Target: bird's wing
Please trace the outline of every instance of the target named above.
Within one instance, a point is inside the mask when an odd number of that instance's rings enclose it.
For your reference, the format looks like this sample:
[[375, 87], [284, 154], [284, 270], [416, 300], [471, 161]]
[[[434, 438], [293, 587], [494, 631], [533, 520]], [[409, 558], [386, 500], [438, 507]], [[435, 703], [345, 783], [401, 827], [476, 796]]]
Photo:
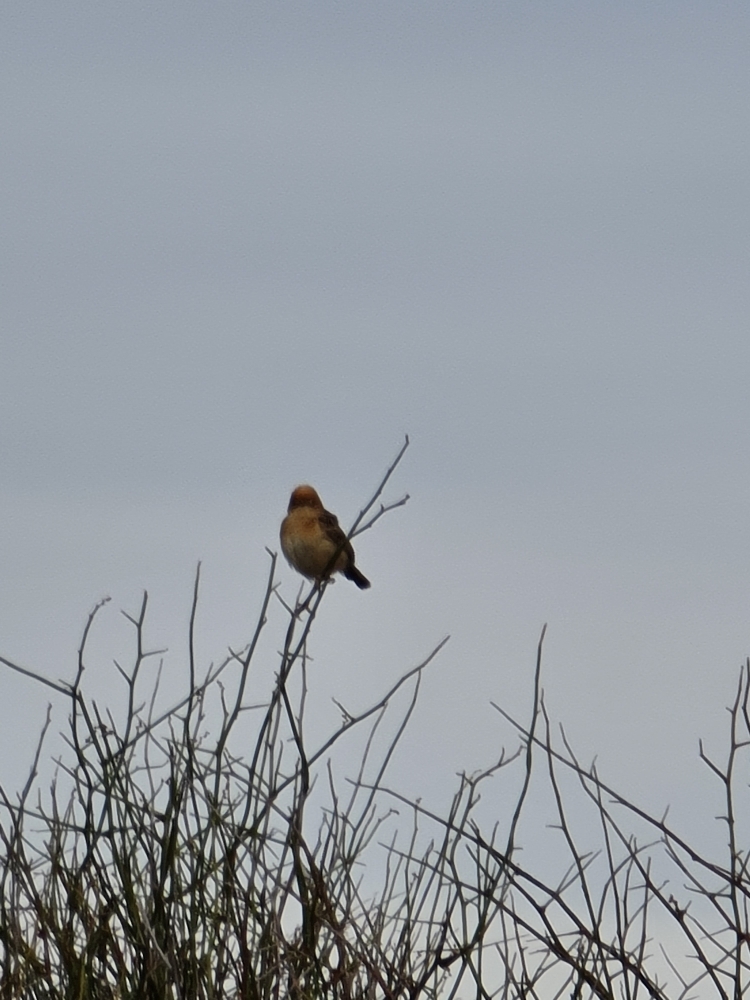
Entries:
[[339, 525], [337, 516], [325, 510], [319, 513], [319, 522], [324, 531], [327, 536], [336, 547], [348, 552], [351, 547], [344, 532]]

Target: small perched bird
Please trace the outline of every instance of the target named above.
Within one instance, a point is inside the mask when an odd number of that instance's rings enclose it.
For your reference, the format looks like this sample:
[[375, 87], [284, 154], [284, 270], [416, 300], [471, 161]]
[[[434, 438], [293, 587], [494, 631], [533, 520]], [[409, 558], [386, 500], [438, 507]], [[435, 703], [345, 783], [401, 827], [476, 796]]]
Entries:
[[370, 581], [356, 568], [354, 551], [350, 542], [339, 525], [337, 517], [325, 509], [315, 489], [308, 485], [299, 485], [292, 491], [287, 514], [281, 525], [280, 534], [281, 547], [290, 565], [303, 575], [318, 582], [336, 572], [341, 572], [362, 590], [371, 587]]

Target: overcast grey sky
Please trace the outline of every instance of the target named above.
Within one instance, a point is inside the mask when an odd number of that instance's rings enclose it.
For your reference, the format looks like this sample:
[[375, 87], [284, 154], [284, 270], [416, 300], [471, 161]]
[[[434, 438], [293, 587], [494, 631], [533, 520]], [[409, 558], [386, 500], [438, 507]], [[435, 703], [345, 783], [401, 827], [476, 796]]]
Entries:
[[[153, 642], [182, 650], [194, 567], [204, 560], [201, 649], [206, 662], [249, 635], [291, 486], [308, 480], [349, 524], [408, 432], [413, 443], [388, 494], [413, 499], [358, 542], [359, 563], [374, 585], [364, 594], [342, 581], [330, 591], [315, 636], [317, 711], [335, 716], [330, 697], [361, 706], [450, 632], [452, 641], [432, 669], [399, 767], [410, 790], [449, 787], [454, 770], [488, 763], [508, 736], [487, 704], [491, 698], [520, 713], [528, 708], [538, 630], [549, 621], [544, 683], [551, 709], [585, 757], [598, 752], [603, 772], [654, 807], [692, 801], [699, 735], [718, 750], [739, 666], [750, 650], [748, 410], [750, 9], [743, 3], [334, 2], [10, 3], [0, 10], [2, 297], [0, 304], [0, 653], [53, 677], [71, 677], [84, 618], [97, 598], [113, 596], [95, 637], [102, 693], [116, 690], [108, 663], [125, 641], [117, 608], [135, 609], [144, 586], [153, 594]], [[0, 707], [2, 776], [24, 773], [47, 699], [46, 693], [4, 672]], [[268, 657], [281, 642], [281, 610], [269, 626]], [[292, 598], [297, 582], [284, 564], [284, 591]]]

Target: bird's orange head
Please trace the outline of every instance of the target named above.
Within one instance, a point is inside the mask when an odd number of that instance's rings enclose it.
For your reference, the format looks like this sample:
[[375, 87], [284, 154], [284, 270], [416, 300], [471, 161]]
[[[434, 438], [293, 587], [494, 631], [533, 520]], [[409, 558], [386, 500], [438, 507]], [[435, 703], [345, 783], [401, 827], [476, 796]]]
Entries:
[[311, 485], [300, 485], [295, 488], [291, 495], [288, 508], [288, 512], [300, 507], [310, 507], [318, 509], [323, 509], [323, 505], [317, 492]]

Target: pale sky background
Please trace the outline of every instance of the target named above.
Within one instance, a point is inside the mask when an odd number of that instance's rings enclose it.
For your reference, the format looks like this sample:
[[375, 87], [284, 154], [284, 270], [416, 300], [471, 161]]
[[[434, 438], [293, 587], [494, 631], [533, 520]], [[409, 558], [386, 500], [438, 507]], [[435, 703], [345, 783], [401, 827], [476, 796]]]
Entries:
[[[598, 754], [601, 773], [657, 812], [667, 804], [688, 824], [709, 784], [696, 758], [699, 736], [719, 755], [739, 668], [750, 651], [749, 406], [750, 316], [750, 9], [745, 2], [341, 2], [9, 3], [0, 9], [0, 268], [0, 653], [51, 678], [72, 678], [84, 619], [99, 597], [113, 597], [95, 634], [88, 684], [103, 702], [119, 693], [110, 658], [124, 654], [124, 608], [133, 612], [148, 587], [153, 645], [169, 644], [177, 692], [195, 563], [204, 560], [199, 646], [204, 664], [250, 637], [291, 487], [308, 480], [348, 526], [408, 433], [413, 442], [386, 495], [412, 499], [357, 542], [359, 564], [374, 585], [364, 594], [343, 580], [329, 592], [313, 640], [312, 704], [322, 727], [338, 717], [330, 698], [362, 708], [450, 632], [451, 642], [427, 674], [418, 711], [394, 770], [393, 784], [437, 802], [453, 788], [456, 770], [479, 768], [515, 741], [488, 703], [528, 713], [538, 631], [548, 621], [544, 682], [549, 706], [585, 759]], [[0, 777], [12, 786], [26, 773], [49, 693], [16, 675], [1, 672]], [[273, 609], [264, 657], [270, 671], [284, 632], [281, 609]], [[285, 564], [279, 568], [287, 598], [298, 582]], [[53, 725], [63, 728], [68, 707], [57, 700]]]

